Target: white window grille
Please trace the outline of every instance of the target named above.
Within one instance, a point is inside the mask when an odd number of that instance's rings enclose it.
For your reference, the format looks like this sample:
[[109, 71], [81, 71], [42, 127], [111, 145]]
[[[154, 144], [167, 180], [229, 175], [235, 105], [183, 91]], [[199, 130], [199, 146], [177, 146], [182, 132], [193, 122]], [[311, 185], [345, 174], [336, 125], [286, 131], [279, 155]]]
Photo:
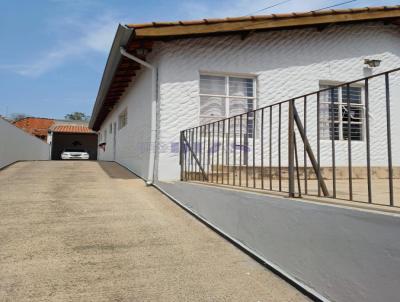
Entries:
[[[255, 77], [249, 77], [222, 75], [200, 74], [200, 123], [201, 125], [217, 121], [226, 118], [248, 112], [254, 110], [256, 106], [256, 100]], [[247, 133], [249, 137], [253, 136], [254, 129], [253, 122], [253, 114], [249, 114], [249, 119], [243, 116], [242, 133]], [[237, 120], [237, 132], [239, 131], [240, 125], [239, 117]]]
[[[364, 91], [363, 87], [357, 86], [349, 86], [350, 109], [348, 108], [347, 99], [347, 86], [332, 88], [335, 86], [329, 85], [321, 85], [319, 89], [333, 88], [319, 94], [321, 103], [320, 108], [320, 123], [321, 139], [331, 140], [333, 135], [335, 140], [347, 140], [349, 136], [348, 115], [350, 112], [350, 136], [352, 141], [362, 141], [364, 138], [364, 122], [365, 118], [364, 95]], [[333, 113], [334, 122], [332, 126], [332, 114]], [[332, 99], [333, 101], [333, 108], [332, 105]]]

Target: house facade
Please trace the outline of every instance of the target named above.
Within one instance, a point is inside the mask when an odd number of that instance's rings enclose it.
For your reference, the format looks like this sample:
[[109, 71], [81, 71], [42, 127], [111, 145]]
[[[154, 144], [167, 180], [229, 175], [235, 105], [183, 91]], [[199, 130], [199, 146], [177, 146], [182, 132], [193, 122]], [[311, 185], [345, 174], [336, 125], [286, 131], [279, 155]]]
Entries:
[[[400, 17], [400, 7], [392, 7], [267, 16], [158, 24], [130, 25], [119, 28], [110, 55], [89, 126], [100, 133], [99, 140], [105, 147], [99, 151], [98, 159], [117, 161], [145, 179], [176, 180], [180, 178], [179, 152], [180, 131], [239, 114], [335, 85], [366, 77], [400, 67], [400, 30], [396, 20]], [[314, 98], [310, 98], [308, 116], [309, 140], [315, 143], [318, 124], [321, 133], [321, 166], [331, 161], [331, 132], [335, 133], [337, 166], [347, 164], [346, 120], [340, 116], [333, 127], [321, 119], [318, 123]], [[371, 160], [373, 166], [385, 166], [388, 156], [380, 151], [387, 139], [382, 135], [386, 130], [385, 92], [381, 79], [370, 83], [369, 94], [373, 100], [370, 111]], [[365, 88], [362, 82], [350, 86], [351, 109], [356, 117], [352, 120], [353, 162], [355, 166], [365, 165]], [[345, 111], [345, 89], [337, 88], [333, 95], [321, 95], [321, 105], [329, 113], [328, 107], [333, 97], [338, 114]], [[248, 137], [255, 136], [253, 148], [259, 151], [260, 137], [260, 124], [255, 122], [253, 126], [245, 125]], [[400, 103], [393, 101], [391, 105], [392, 117], [392, 133], [399, 133], [400, 124], [395, 115], [400, 114]], [[131, 73], [127, 76], [122, 72], [133, 60], [119, 51], [121, 47], [140, 60], [144, 59], [151, 66], [147, 67], [137, 62], [130, 66]], [[400, 77], [395, 73], [391, 80], [391, 97], [394, 101], [400, 94]], [[393, 135], [392, 146], [393, 154], [400, 154], [400, 141]], [[367, 66], [364, 60], [378, 60], [381, 64], [376, 67]], [[287, 123], [282, 123], [282, 140], [287, 140]], [[399, 157], [394, 157], [394, 166], [400, 166]], [[287, 145], [283, 143], [281, 153], [287, 154]], [[272, 135], [272, 141], [276, 142], [278, 137], [276, 131]], [[276, 147], [272, 153], [275, 161], [278, 156]], [[273, 128], [278, 128], [278, 118], [273, 121]], [[262, 155], [256, 154], [256, 165]], [[286, 165], [286, 154], [281, 164]], [[288, 115], [284, 108], [282, 115]]]

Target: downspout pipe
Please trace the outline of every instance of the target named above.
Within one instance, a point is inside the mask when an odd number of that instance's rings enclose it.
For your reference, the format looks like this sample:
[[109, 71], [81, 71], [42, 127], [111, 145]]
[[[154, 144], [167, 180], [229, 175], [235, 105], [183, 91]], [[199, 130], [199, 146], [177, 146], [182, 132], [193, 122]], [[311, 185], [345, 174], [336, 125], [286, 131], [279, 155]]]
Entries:
[[155, 163], [156, 151], [155, 153], [157, 135], [156, 134], [157, 128], [156, 130], [157, 124], [157, 75], [158, 71], [156, 67], [141, 59], [127, 52], [124, 47], [120, 47], [120, 54], [134, 61], [151, 70], [152, 74], [151, 110], [151, 128], [150, 147], [148, 169], [148, 176], [146, 182], [147, 185], [153, 185], [155, 172]]

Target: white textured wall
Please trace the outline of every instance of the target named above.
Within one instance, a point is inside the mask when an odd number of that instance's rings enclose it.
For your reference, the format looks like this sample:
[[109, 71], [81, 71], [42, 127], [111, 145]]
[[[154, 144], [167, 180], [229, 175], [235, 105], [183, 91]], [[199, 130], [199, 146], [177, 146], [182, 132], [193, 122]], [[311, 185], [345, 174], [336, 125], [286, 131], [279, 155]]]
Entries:
[[50, 148], [48, 144], [41, 140], [27, 133], [6, 121], [0, 118], [0, 168], [2, 168], [17, 161], [26, 160], [49, 160], [50, 152]]
[[[159, 112], [158, 129], [159, 143], [156, 163], [157, 175], [160, 180], [173, 180], [179, 178], [179, 132], [187, 128], [199, 125], [199, 71], [253, 74], [257, 79], [257, 106], [259, 107], [318, 90], [320, 81], [345, 82], [371, 75], [371, 70], [365, 70], [364, 58], [376, 58], [382, 60], [381, 66], [372, 70], [374, 74], [400, 66], [400, 37], [398, 27], [372, 23], [359, 25], [334, 26], [321, 31], [310, 29], [256, 33], [241, 41], [240, 35], [186, 39], [156, 43], [148, 60], [159, 68]], [[147, 70], [139, 74], [120, 102], [103, 123], [101, 131], [109, 127], [109, 123], [116, 121], [119, 113], [126, 107], [128, 108], [128, 126], [117, 132], [117, 161], [144, 177], [147, 176], [150, 131], [151, 75]], [[382, 83], [375, 79], [371, 84], [371, 119], [372, 161], [373, 165], [381, 166], [387, 163], [385, 118], [384, 93]], [[400, 113], [400, 102], [398, 102], [400, 79], [398, 74], [392, 81], [395, 88], [392, 92], [393, 157], [395, 166], [400, 164], [400, 141], [395, 134], [400, 127], [396, 115]], [[310, 99], [308, 117], [309, 138], [316, 152], [316, 122], [315, 100]], [[353, 142], [353, 165], [358, 166], [365, 164], [365, 142]], [[338, 166], [347, 164], [347, 141], [336, 142], [336, 160]], [[331, 145], [329, 141], [321, 143], [321, 153], [322, 165], [329, 165], [331, 161]], [[282, 141], [282, 164], [287, 159], [286, 144], [287, 123], [285, 117], [286, 112], [283, 108]], [[112, 136], [108, 132], [106, 152], [99, 150], [99, 159], [112, 160]], [[273, 155], [277, 166], [277, 115], [274, 114]], [[258, 162], [260, 157], [259, 151], [255, 160]], [[373, 90], [375, 84], [380, 90]], [[256, 144], [260, 144], [258, 134]]]
[[[102, 134], [103, 138], [99, 143], [104, 141], [104, 131], [107, 130], [107, 137], [105, 151], [98, 149], [98, 156], [99, 160], [113, 160], [113, 137], [114, 133], [109, 133], [109, 124], [116, 122], [117, 126], [116, 137], [116, 161], [142, 177], [147, 178], [148, 174], [149, 151], [150, 145], [150, 125], [151, 103], [151, 72], [146, 69], [141, 71], [129, 88], [127, 89], [120, 102], [110, 113], [102, 125], [100, 130]], [[118, 131], [118, 115], [127, 107], [128, 115], [128, 124], [123, 128]]]
[[[377, 58], [382, 60], [381, 67], [373, 69], [373, 74], [395, 68], [400, 66], [400, 37], [398, 28], [379, 24], [365, 24], [361, 25], [336, 26], [320, 31], [312, 29], [256, 33], [243, 40], [238, 36], [187, 39], [155, 44], [155, 48], [158, 52], [160, 85], [160, 151], [158, 163], [159, 180], [179, 179], [179, 155], [171, 150], [171, 144], [179, 142], [179, 132], [184, 129], [199, 125], [199, 71], [252, 74], [257, 76], [258, 92], [258, 107], [266, 105], [318, 90], [320, 81], [335, 81], [345, 82], [371, 75], [369, 70], [365, 70], [364, 58]], [[371, 119], [372, 159], [374, 165], [385, 165], [387, 158], [384, 149], [386, 145], [384, 91], [381, 82], [379, 91], [371, 92], [371, 110], [373, 114]], [[356, 166], [365, 164], [365, 142], [353, 142], [353, 164]], [[347, 142], [336, 142], [337, 165], [347, 164]], [[309, 112], [309, 130], [311, 143], [316, 149], [316, 125], [315, 110]], [[392, 112], [393, 130], [400, 128], [396, 117], [400, 112], [398, 96], [393, 91]], [[322, 164], [330, 164], [330, 142], [321, 142]], [[399, 152], [399, 141], [393, 133], [393, 153]], [[282, 129], [284, 143], [288, 125], [284, 122]], [[394, 156], [395, 165], [400, 165], [400, 156]], [[283, 161], [288, 158], [283, 144]], [[275, 160], [277, 157], [277, 147], [275, 144], [273, 150]], [[396, 76], [396, 86], [400, 79]], [[274, 132], [278, 124], [274, 123]], [[278, 143], [274, 135], [274, 142]]]

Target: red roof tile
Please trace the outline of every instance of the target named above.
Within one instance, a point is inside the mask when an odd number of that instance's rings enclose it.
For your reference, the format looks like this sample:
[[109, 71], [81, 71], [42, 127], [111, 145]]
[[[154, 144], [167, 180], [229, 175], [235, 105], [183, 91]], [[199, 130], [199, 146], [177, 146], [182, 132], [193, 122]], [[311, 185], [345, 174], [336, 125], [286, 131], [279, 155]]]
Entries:
[[27, 117], [19, 120], [13, 123], [15, 126], [25, 131], [26, 132], [36, 136], [44, 138], [47, 137], [48, 131], [50, 127], [54, 124], [54, 120], [46, 118]]
[[96, 133], [90, 129], [86, 126], [78, 125], [55, 125], [52, 130], [53, 132], [72, 133]]

